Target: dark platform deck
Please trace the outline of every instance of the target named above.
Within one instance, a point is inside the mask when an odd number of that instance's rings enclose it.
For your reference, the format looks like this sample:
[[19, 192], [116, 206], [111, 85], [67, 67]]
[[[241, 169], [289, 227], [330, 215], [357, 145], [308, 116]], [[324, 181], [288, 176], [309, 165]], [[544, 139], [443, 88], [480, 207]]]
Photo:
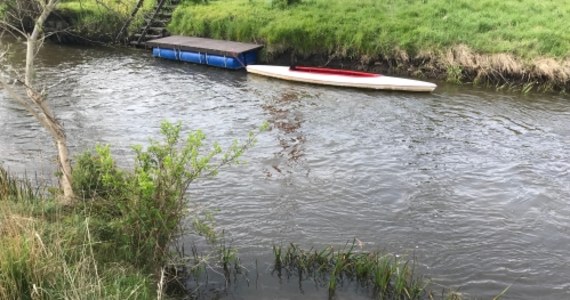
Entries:
[[237, 57], [240, 54], [259, 49], [263, 47], [262, 45], [229, 41], [194, 37], [180, 36], [171, 36], [152, 40], [146, 42], [147, 47], [156, 48], [166, 48], [173, 49], [196, 52], [203, 52], [216, 55]]

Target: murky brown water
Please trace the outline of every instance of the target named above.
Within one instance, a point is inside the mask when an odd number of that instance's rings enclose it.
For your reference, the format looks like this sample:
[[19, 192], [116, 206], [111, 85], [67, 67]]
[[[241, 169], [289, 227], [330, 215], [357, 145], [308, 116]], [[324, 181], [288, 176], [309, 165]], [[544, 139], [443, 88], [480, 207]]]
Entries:
[[[160, 120], [182, 121], [188, 128], [202, 128], [209, 138], [227, 144], [267, 120], [273, 124], [273, 129], [259, 137], [258, 145], [246, 154], [247, 164], [222, 172], [218, 178], [200, 182], [190, 191], [192, 200], [202, 207], [215, 210], [218, 224], [226, 230], [229, 241], [239, 249], [243, 261], [254, 275], [254, 260], [258, 260], [260, 278], [257, 283], [241, 284], [229, 291], [226, 298], [245, 299], [265, 299], [326, 298], [326, 290], [307, 286], [301, 295], [296, 283], [280, 284], [269, 272], [272, 244], [294, 242], [307, 246], [343, 245], [355, 237], [364, 242], [367, 249], [381, 249], [416, 256], [422, 272], [436, 282], [463, 292], [488, 298], [512, 284], [507, 294], [513, 299], [566, 299], [570, 297], [570, 128], [570, 98], [563, 96], [505, 94], [486, 90], [442, 86], [430, 95], [336, 89], [296, 84], [250, 76], [243, 73], [152, 59], [148, 52], [111, 49], [70, 48], [48, 45], [40, 55], [38, 75], [47, 84], [60, 83], [50, 90], [50, 98], [59, 116], [64, 121], [75, 155], [98, 143], [109, 143], [122, 164], [128, 165], [133, 156], [129, 146], [146, 142], [149, 137], [157, 137]], [[0, 163], [16, 173], [39, 173], [49, 177], [53, 169], [53, 151], [47, 134], [16, 105], [0, 94]], [[366, 296], [346, 290], [339, 298], [352, 299]], [[19, 63], [22, 54], [15, 54], [9, 59]], [[12, 45], [12, 52], [22, 46]]]

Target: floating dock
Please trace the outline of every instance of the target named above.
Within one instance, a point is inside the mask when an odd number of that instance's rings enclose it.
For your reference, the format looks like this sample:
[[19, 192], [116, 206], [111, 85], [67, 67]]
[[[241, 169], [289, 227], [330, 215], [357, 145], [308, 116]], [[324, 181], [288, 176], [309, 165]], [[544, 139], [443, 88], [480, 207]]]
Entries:
[[146, 46], [152, 49], [153, 56], [167, 59], [206, 65], [229, 69], [242, 69], [251, 64], [256, 64], [257, 61], [258, 51], [264, 46], [255, 44], [237, 42], [194, 37], [180, 36], [171, 36], [152, 40], [146, 42]]

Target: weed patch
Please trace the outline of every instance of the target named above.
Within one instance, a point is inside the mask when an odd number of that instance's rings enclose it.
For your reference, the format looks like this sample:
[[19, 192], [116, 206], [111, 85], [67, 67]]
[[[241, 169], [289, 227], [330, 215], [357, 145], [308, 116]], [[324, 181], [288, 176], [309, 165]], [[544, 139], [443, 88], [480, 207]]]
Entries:
[[426, 284], [421, 278], [414, 273], [413, 261], [402, 259], [397, 256], [378, 252], [369, 252], [357, 251], [355, 242], [347, 244], [344, 249], [335, 250], [332, 246], [321, 250], [310, 249], [305, 250], [294, 244], [290, 244], [288, 247], [274, 246], [273, 250], [275, 259], [274, 264], [274, 271], [279, 276], [287, 275], [289, 277], [293, 275], [297, 276], [300, 281], [310, 278], [319, 283], [327, 286], [329, 293], [329, 298], [334, 296], [337, 287], [345, 281], [356, 281], [360, 286], [370, 289], [375, 297], [385, 299], [420, 299], [427, 295]]

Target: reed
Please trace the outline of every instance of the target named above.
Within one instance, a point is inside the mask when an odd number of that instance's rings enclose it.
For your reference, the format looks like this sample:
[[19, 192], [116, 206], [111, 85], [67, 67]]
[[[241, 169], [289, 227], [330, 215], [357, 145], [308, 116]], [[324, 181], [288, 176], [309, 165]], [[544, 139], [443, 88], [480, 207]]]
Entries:
[[37, 189], [33, 187], [29, 180], [22, 180], [14, 177], [9, 174], [7, 170], [0, 166], [0, 199], [8, 199], [19, 202], [24, 201], [29, 201], [41, 197]]
[[300, 281], [310, 276], [316, 281], [327, 285], [329, 296], [333, 297], [339, 285], [346, 281], [354, 281], [363, 287], [370, 289], [376, 297], [384, 299], [420, 299], [428, 294], [425, 282], [418, 276], [414, 274], [414, 261], [402, 259], [396, 256], [379, 252], [364, 252], [356, 251], [356, 246], [354, 242], [339, 250], [329, 247], [319, 251], [314, 249], [305, 250], [294, 244], [290, 244], [285, 248], [281, 246], [274, 246], [273, 250], [275, 257], [274, 270], [280, 274], [297, 275]]

